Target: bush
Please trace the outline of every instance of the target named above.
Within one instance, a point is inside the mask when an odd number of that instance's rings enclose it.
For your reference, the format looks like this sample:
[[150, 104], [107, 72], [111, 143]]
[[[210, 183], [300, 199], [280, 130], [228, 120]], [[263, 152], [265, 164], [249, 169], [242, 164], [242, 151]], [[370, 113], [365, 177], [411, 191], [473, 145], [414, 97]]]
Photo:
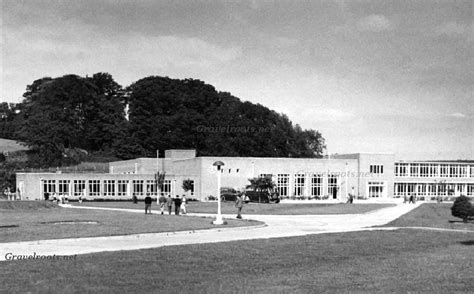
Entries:
[[455, 200], [452, 207], [451, 208], [451, 212], [453, 216], [463, 219], [463, 222], [467, 222], [470, 218], [474, 216], [474, 208], [471, 203], [469, 198], [465, 196], [460, 196], [455, 199]]
[[207, 198], [208, 201], [213, 201], [217, 200], [217, 197], [213, 196], [214, 195], [209, 195]]

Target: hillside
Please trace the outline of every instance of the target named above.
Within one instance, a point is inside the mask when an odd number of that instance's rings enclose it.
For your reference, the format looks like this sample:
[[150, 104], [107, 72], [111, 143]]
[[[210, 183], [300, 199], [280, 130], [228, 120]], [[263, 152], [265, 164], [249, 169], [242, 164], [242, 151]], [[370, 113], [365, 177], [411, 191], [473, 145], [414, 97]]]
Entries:
[[21, 151], [28, 150], [28, 147], [21, 145], [14, 140], [12, 140], [0, 138], [0, 153], [9, 152]]

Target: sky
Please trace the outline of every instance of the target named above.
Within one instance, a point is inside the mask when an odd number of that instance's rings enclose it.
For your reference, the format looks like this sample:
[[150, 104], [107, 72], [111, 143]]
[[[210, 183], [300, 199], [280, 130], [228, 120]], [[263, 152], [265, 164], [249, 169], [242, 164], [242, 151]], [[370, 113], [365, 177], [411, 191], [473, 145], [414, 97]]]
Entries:
[[473, 68], [474, 50], [473, 1], [400, 0], [268, 1], [134, 1], [106, 0], [42, 1], [1, 0], [0, 101], [20, 102], [27, 85], [42, 77], [59, 77], [66, 74], [89, 75], [99, 72], [109, 72], [123, 87], [151, 75], [199, 79], [243, 100], [261, 104], [287, 116], [302, 128], [319, 130], [326, 140], [328, 153], [352, 153], [361, 152], [394, 153], [397, 159], [413, 160], [474, 159], [474, 129]]

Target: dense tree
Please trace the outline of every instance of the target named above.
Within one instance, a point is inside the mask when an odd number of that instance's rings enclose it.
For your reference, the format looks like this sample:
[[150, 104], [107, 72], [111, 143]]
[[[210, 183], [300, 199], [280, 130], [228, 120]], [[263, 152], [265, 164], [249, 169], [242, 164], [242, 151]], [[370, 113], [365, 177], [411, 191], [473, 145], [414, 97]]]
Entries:
[[[135, 82], [124, 90], [108, 73], [98, 73], [90, 77], [83, 78], [75, 75], [68, 75], [58, 78], [42, 78], [27, 86], [23, 102], [14, 110], [9, 105], [1, 105], [0, 114], [4, 113], [3, 127], [5, 134], [14, 126], [14, 138], [25, 142], [33, 151], [32, 158], [36, 166], [71, 164], [86, 152], [105, 152], [124, 159], [147, 156], [155, 156], [157, 150], [163, 152], [167, 149], [192, 148], [196, 149], [199, 155], [220, 156], [299, 157], [320, 157], [325, 149], [324, 140], [319, 132], [312, 130], [302, 130], [298, 125], [294, 126], [287, 116], [275, 112], [262, 105], [243, 102], [229, 93], [216, 91], [214, 87], [198, 80], [189, 79], [179, 80], [166, 77], [148, 77]], [[128, 108], [128, 121], [125, 113]]]
[[181, 80], [159, 77], [147, 77], [131, 85], [128, 89], [130, 110], [129, 114], [130, 124], [129, 135], [132, 140], [142, 148], [134, 148], [141, 153], [136, 155], [153, 156], [157, 149], [162, 150], [173, 148], [196, 148], [199, 155], [218, 156], [307, 157], [320, 157], [325, 147], [324, 140], [319, 132], [312, 130], [302, 130], [298, 126], [294, 127], [287, 117], [270, 110], [262, 105], [243, 102], [226, 92], [217, 92], [213, 87], [198, 80], [187, 79]]
[[17, 136], [16, 131], [21, 123], [21, 118], [20, 114], [22, 105], [21, 104], [2, 102], [0, 105], [0, 138], [16, 140]]
[[86, 119], [88, 121], [86, 133], [88, 134], [88, 138], [89, 145], [87, 149], [95, 151], [100, 150], [107, 150], [112, 148], [116, 140], [122, 135], [126, 127], [125, 110], [125, 99], [124, 92], [121, 86], [115, 82], [111, 75], [107, 73], [97, 73], [87, 80], [96, 86], [97, 98], [90, 102], [90, 110]]
[[[90, 78], [84, 78], [74, 75], [69, 75], [54, 79], [44, 78], [36, 81], [27, 87], [27, 91], [24, 95], [23, 108], [21, 113], [23, 120], [18, 131], [19, 139], [26, 143], [38, 156], [38, 165], [60, 165], [64, 163], [69, 150], [77, 148], [90, 151], [101, 150], [112, 145], [113, 140], [120, 131], [121, 124], [125, 121], [119, 87], [108, 74], [98, 74]], [[71, 160], [70, 156], [66, 161]]]

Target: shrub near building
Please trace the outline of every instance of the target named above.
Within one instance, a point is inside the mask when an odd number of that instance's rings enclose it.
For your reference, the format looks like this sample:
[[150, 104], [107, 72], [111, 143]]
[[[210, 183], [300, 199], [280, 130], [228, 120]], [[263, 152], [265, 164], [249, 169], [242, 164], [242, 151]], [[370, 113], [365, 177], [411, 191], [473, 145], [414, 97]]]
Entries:
[[461, 196], [456, 198], [451, 208], [451, 212], [453, 216], [464, 219], [463, 220], [463, 222], [467, 222], [470, 219], [474, 217], [474, 208], [471, 203], [469, 197], [463, 196]]

